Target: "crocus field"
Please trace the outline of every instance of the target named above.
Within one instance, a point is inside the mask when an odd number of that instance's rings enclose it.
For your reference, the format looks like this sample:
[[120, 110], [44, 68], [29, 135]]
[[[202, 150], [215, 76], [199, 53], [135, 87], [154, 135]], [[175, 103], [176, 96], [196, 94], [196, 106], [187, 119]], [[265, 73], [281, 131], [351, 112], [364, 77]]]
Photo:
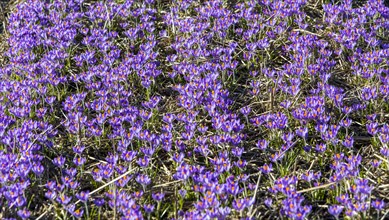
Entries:
[[389, 219], [389, 3], [382, 0], [62, 0], [20, 0], [9, 4], [3, 13], [0, 53], [0, 219], [83, 219], [90, 220], [121, 219], [251, 219]]

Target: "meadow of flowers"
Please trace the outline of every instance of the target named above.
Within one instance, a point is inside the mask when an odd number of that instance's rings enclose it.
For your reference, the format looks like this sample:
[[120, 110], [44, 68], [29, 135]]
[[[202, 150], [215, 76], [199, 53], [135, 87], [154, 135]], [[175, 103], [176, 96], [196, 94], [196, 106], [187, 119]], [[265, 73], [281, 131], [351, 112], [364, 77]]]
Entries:
[[1, 44], [0, 65], [0, 219], [389, 219], [389, 20], [389, 6], [382, 0], [160, 0], [22, 0], [9, 10]]

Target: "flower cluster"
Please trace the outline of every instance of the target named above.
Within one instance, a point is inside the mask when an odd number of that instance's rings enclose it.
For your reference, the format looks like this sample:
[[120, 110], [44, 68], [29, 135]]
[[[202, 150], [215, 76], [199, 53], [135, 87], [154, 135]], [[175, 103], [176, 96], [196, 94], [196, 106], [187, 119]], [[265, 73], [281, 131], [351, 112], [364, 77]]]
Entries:
[[385, 191], [379, 192], [388, 185], [389, 149], [388, 101], [389, 89], [389, 9], [382, 0], [354, 1], [350, 0], [316, 2], [301, 0], [244, 0], [234, 1], [212, 0], [177, 0], [169, 1], [109, 0], [99, 1], [77, 0], [59, 1], [26, 0], [17, 4], [10, 14], [7, 24], [7, 51], [0, 55], [7, 61], [0, 69], [0, 208], [0, 216], [4, 219], [53, 218], [106, 219], [186, 219], [273, 218], [276, 214], [292, 219], [312, 219], [318, 212], [327, 218], [361, 218], [377, 215], [388, 209]]

